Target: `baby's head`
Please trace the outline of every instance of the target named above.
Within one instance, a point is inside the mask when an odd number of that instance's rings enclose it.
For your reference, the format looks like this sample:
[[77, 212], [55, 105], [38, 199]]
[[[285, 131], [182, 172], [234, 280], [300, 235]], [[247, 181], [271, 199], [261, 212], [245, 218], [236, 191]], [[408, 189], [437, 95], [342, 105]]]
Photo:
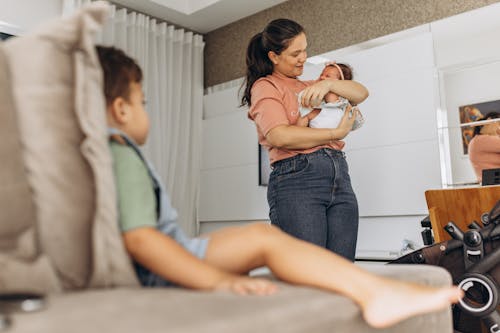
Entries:
[[353, 77], [352, 72], [352, 68], [349, 66], [345, 64], [332, 62], [328, 62], [325, 66], [320, 76], [320, 80], [323, 80], [327, 78], [331, 79], [340, 80], [352, 80]]
[[142, 90], [142, 71], [138, 64], [121, 50], [111, 47], [97, 46], [96, 49], [103, 70], [104, 80], [104, 90], [106, 101], [106, 105], [108, 126], [119, 129], [133, 139], [137, 144], [141, 144], [145, 143], [149, 130], [149, 121], [148, 116], [144, 108], [144, 96]]

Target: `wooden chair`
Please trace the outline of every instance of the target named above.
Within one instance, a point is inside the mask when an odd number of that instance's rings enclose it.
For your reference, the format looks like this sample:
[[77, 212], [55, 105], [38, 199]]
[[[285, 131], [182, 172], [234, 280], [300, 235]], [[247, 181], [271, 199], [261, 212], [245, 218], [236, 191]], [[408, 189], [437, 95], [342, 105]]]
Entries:
[[449, 221], [453, 221], [463, 231], [468, 230], [468, 225], [473, 221], [477, 221], [481, 226], [481, 215], [490, 211], [494, 205], [500, 198], [500, 185], [487, 186], [468, 188], [445, 189], [429, 190], [425, 192], [425, 194], [435, 241], [436, 243], [451, 239], [448, 233], [443, 229]]

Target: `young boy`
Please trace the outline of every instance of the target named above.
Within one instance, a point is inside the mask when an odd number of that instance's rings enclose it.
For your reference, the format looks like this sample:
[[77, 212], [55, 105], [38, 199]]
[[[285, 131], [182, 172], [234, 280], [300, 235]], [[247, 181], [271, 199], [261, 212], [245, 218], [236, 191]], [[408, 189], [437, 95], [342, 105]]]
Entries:
[[246, 226], [229, 228], [212, 233], [203, 238], [190, 239], [184, 235], [175, 222], [176, 214], [161, 183], [136, 146], [145, 143], [149, 128], [148, 116], [144, 108], [144, 98], [141, 87], [142, 73], [138, 65], [119, 49], [98, 46], [97, 50], [104, 72], [108, 124], [112, 128], [110, 146], [113, 157], [118, 197], [119, 221], [126, 249], [135, 263], [142, 285], [153, 286], [179, 285], [187, 288], [207, 290], [230, 290], [239, 294], [269, 295], [277, 291], [276, 285], [265, 279], [250, 278], [244, 274], [255, 268], [266, 266], [281, 280], [294, 284], [311, 286], [342, 294], [352, 299], [358, 304], [367, 323], [376, 327], [385, 327], [415, 315], [442, 309], [459, 300], [463, 293], [456, 287], [434, 288], [387, 279], [367, 272], [327, 250], [294, 238], [267, 224], [253, 224]]

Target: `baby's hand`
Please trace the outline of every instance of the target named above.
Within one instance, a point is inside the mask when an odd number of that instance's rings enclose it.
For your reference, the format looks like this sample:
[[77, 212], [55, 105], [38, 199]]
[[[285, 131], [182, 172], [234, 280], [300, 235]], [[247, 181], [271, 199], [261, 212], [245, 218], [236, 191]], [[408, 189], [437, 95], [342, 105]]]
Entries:
[[302, 117], [301, 117], [298, 119], [296, 124], [294, 125], [302, 127], [307, 127], [309, 124], [309, 118], [307, 114], [306, 116]]
[[313, 109], [313, 110], [306, 115], [306, 116], [299, 118], [296, 124], [296, 126], [306, 127], [309, 126], [309, 122], [317, 116], [321, 111], [320, 109]]
[[215, 288], [215, 290], [223, 290], [230, 291], [237, 294], [242, 295], [270, 295], [274, 294], [277, 290], [277, 286], [269, 280], [258, 278], [253, 278], [245, 276], [230, 275], [226, 278], [220, 281]]
[[324, 99], [326, 103], [332, 103], [336, 102], [339, 98], [339, 96], [334, 93], [330, 92], [325, 95]]

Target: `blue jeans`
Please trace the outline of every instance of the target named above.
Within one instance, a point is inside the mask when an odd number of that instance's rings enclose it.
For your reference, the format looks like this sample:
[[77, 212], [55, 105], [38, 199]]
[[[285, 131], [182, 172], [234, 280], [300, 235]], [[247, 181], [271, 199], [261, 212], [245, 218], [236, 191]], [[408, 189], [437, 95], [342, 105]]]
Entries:
[[290, 158], [275, 162], [270, 177], [267, 196], [270, 209], [270, 217], [271, 223], [286, 232], [298, 238], [315, 244], [328, 249], [352, 261], [354, 261], [357, 238], [359, 217], [357, 201], [351, 185], [345, 154], [341, 151], [324, 148], [309, 154], [301, 154]]

